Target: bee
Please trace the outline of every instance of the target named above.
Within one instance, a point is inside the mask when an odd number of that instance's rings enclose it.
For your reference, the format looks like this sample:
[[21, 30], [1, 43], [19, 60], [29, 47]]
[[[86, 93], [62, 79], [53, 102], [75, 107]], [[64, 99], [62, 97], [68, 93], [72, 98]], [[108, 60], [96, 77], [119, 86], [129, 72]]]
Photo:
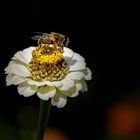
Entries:
[[31, 38], [34, 40], [38, 40], [38, 45], [42, 46], [40, 45], [46, 45], [50, 44], [54, 46], [55, 47], [59, 47], [63, 49], [63, 47], [67, 47], [69, 43], [70, 42], [68, 37], [59, 33], [53, 32], [52, 31], [49, 35], [48, 33], [36, 32], [40, 35], [36, 35]]

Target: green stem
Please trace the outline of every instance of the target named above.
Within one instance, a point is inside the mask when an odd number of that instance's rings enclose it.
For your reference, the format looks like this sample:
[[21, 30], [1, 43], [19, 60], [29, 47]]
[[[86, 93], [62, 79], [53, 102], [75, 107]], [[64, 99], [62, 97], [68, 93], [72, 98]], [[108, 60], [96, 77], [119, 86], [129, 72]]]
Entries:
[[44, 133], [46, 128], [47, 128], [47, 125], [49, 117], [51, 106], [51, 100], [45, 101], [44, 101], [40, 99], [40, 103], [39, 114], [38, 127], [36, 140], [43, 140]]

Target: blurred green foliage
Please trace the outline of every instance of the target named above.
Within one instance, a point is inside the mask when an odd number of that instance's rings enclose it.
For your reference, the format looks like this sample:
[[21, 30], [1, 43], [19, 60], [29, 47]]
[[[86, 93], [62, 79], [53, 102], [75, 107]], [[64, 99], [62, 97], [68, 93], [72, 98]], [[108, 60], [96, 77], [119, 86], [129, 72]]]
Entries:
[[9, 124], [9, 123], [4, 120], [0, 119], [0, 140], [16, 140], [15, 133], [15, 128], [11, 127], [13, 126]]
[[28, 105], [26, 105], [19, 109], [15, 115], [16, 115], [15, 118], [16, 118], [14, 124], [9, 124], [12, 123], [7, 121], [9, 120], [2, 120], [1, 118], [0, 123], [0, 140], [32, 140], [36, 137], [35, 136], [37, 121], [37, 110], [34, 106]]

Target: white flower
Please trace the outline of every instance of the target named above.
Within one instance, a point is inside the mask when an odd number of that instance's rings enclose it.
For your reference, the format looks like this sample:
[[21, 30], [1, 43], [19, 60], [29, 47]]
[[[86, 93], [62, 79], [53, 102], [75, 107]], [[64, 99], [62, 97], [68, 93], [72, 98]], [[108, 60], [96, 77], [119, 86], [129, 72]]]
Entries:
[[[7, 74], [6, 79], [6, 85], [9, 86], [13, 84], [14, 85], [18, 85], [18, 92], [19, 94], [25, 96], [23, 97], [28, 97], [33, 95], [36, 93], [39, 98], [43, 100], [48, 100], [50, 97], [52, 105], [56, 106], [60, 108], [65, 106], [67, 102], [67, 97], [75, 97], [79, 94], [79, 90], [83, 92], [87, 91], [87, 85], [85, 81], [86, 80], [91, 80], [91, 73], [90, 69], [86, 67], [85, 59], [80, 55], [79, 54], [74, 52], [70, 49], [65, 47], [63, 49], [62, 56], [60, 52], [52, 53], [48, 55], [42, 53], [43, 52], [45, 47], [43, 49], [41, 48], [41, 54], [40, 52], [40, 48], [38, 47], [30, 47], [16, 53], [11, 60], [8, 65], [5, 69], [5, 74]], [[59, 51], [59, 49], [54, 49], [54, 51]], [[61, 64], [59, 59], [59, 58], [61, 59]], [[39, 64], [36, 63], [37, 60]], [[57, 63], [59, 60], [59, 64]], [[43, 62], [47, 62], [47, 64], [45, 63]]]

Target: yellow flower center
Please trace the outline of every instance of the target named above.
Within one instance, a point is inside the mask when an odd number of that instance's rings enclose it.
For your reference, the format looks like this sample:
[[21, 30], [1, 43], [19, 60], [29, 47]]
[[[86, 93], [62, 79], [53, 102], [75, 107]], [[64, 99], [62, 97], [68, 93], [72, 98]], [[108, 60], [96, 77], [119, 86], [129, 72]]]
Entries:
[[67, 63], [63, 57], [63, 52], [61, 48], [59, 48], [47, 45], [42, 45], [38, 47], [32, 52], [32, 58], [28, 65], [28, 67], [32, 75], [31, 79], [38, 81], [57, 81], [63, 79], [68, 72], [68, 67]]
[[55, 64], [59, 61], [61, 61], [63, 57], [63, 53], [61, 49], [62, 48], [51, 47], [48, 45], [49, 46], [44, 45], [42, 46], [40, 46], [35, 49], [32, 53], [33, 58], [35, 61], [40, 63], [41, 64], [45, 63], [50, 64]]

